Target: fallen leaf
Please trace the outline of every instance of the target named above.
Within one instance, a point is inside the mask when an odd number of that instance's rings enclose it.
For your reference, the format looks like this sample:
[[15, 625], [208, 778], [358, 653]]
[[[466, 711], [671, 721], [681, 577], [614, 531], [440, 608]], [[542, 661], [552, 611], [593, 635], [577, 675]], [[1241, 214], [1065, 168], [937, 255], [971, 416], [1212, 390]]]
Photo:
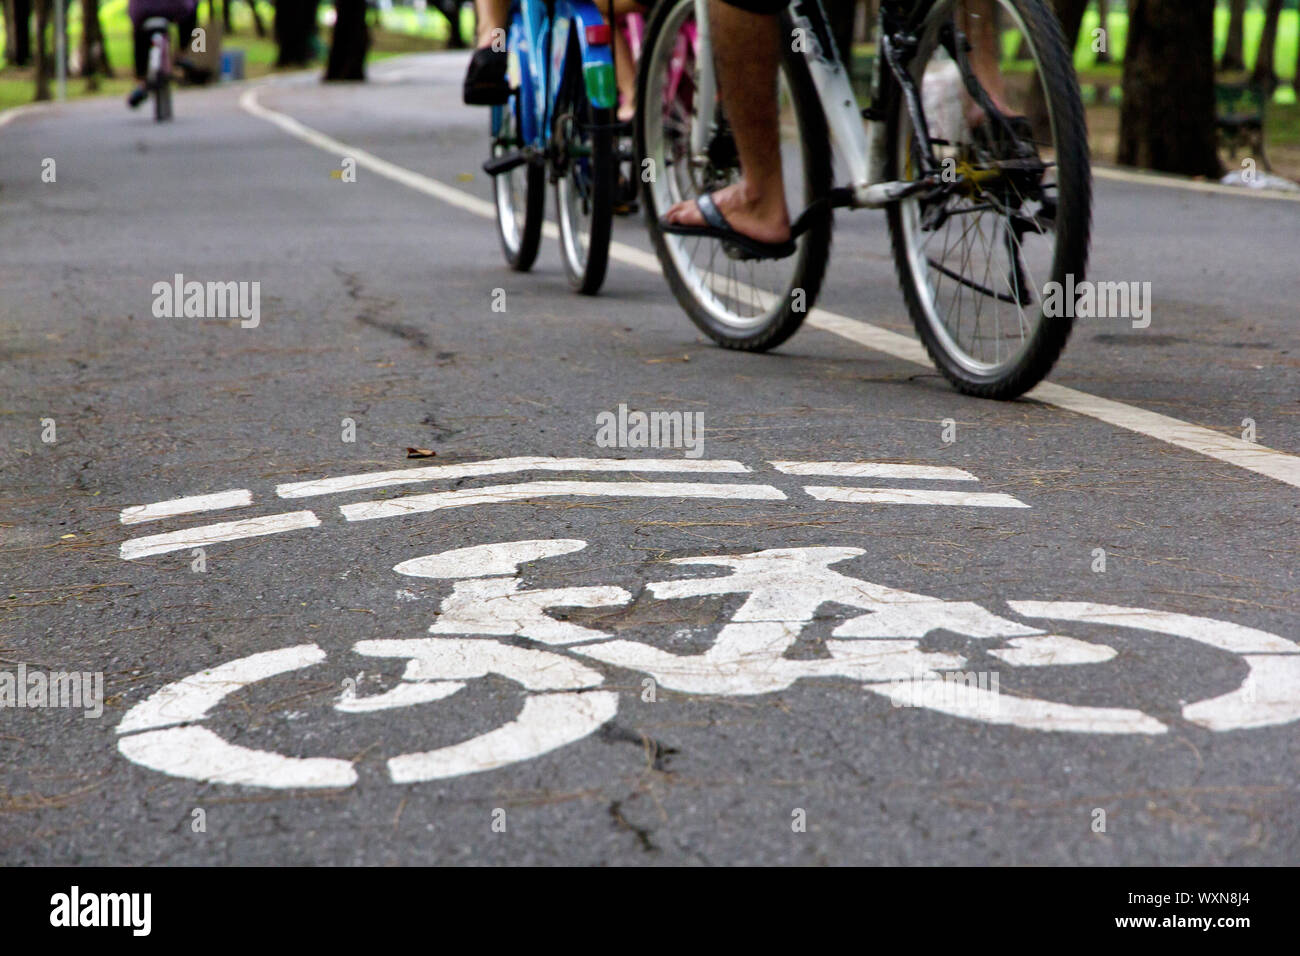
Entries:
[[434, 450], [420, 448], [408, 447], [406, 458], [411, 459], [429, 458], [437, 456]]

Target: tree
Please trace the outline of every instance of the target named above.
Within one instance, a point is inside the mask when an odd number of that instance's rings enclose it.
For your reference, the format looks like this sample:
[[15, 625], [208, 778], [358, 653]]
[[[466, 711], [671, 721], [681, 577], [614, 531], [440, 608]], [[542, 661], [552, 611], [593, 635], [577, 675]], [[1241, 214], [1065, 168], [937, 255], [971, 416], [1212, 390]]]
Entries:
[[1264, 27], [1260, 40], [1252, 80], [1263, 87], [1270, 97], [1277, 87], [1278, 81], [1275, 69], [1275, 48], [1282, 5], [1282, 0], [1267, 0], [1265, 11], [1265, 20]]
[[35, 54], [34, 58], [35, 76], [35, 92], [34, 99], [39, 101], [52, 99], [50, 79], [53, 73], [52, 55], [47, 45], [47, 33], [51, 22], [52, 0], [35, 0]]
[[366, 0], [335, 0], [336, 17], [325, 77], [325, 81], [356, 80], [365, 81], [365, 60], [370, 44], [370, 34], [366, 17], [367, 9]]
[[99, 0], [82, 0], [83, 27], [81, 42], [81, 76], [87, 79], [87, 89], [96, 91], [99, 87], [98, 76], [112, 77], [112, 71], [108, 59], [99, 13]]
[[1097, 0], [1100, 26], [1106, 38], [1106, 42], [1096, 55], [1096, 63], [1110, 63], [1112, 59], [1109, 49], [1109, 39], [1108, 35], [1109, 23], [1109, 0]]
[[[317, 5], [316, 0], [277, 0], [273, 30], [279, 49], [276, 67], [306, 66], [313, 58], [312, 41], [315, 34]], [[230, 8], [231, 0], [226, 0], [226, 10]]]
[[16, 66], [26, 66], [31, 64], [31, 20], [33, 11], [32, 0], [4, 0], [5, 26], [5, 58], [7, 63]]
[[1088, 4], [1088, 0], [1055, 0], [1053, 5], [1065, 37], [1067, 49], [1073, 52], [1077, 45], [1083, 16]]
[[1230, 16], [1226, 43], [1219, 67], [1223, 71], [1235, 71], [1245, 69], [1244, 53], [1244, 22], [1247, 0], [1229, 0]]
[[1118, 160], [1127, 165], [1182, 174], [1219, 177], [1222, 169], [1217, 155], [1214, 83], [1213, 33], [1214, 0], [1130, 0], [1128, 39], [1123, 73]]

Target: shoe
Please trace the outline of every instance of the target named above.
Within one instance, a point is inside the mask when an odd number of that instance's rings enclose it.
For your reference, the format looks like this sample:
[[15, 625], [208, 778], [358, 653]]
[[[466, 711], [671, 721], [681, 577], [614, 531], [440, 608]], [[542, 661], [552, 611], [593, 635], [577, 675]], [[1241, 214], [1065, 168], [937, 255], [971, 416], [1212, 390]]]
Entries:
[[466, 105], [501, 105], [507, 103], [511, 92], [507, 77], [508, 57], [506, 51], [499, 51], [488, 48], [482, 48], [475, 51], [472, 56], [463, 86], [463, 100]]
[[730, 224], [717, 206], [711, 194], [703, 193], [696, 198], [696, 203], [705, 221], [705, 225], [692, 225], [669, 222], [665, 219], [659, 219], [660, 230], [668, 234], [706, 238], [720, 241], [723, 245], [723, 251], [730, 258], [741, 261], [753, 260], [782, 259], [793, 255], [797, 249], [792, 228], [792, 238], [784, 242], [774, 243], [764, 242], [737, 232]]
[[127, 104], [129, 108], [134, 109], [140, 106], [148, 97], [148, 90], [144, 85], [140, 85], [131, 91], [127, 98]]

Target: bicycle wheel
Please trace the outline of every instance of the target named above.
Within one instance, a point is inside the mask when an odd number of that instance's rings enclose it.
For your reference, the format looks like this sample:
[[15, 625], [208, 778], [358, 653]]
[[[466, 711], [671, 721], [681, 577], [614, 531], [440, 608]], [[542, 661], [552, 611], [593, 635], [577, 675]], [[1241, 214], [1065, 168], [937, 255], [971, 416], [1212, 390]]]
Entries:
[[166, 121], [172, 118], [172, 92], [170, 78], [161, 73], [156, 79], [155, 94], [155, 117], [158, 122]]
[[[528, 162], [492, 178], [498, 231], [505, 260], [516, 271], [528, 271], [535, 262], [539, 248], [544, 214], [545, 170], [540, 163]], [[505, 105], [491, 107], [492, 157], [523, 148], [523, 143], [519, 133], [518, 110], [518, 90]]]
[[[953, 0], [933, 0], [918, 11], [920, 44], [909, 68], [921, 94], [926, 124], [945, 173], [959, 176], [960, 187], [932, 199], [919, 195], [889, 207], [889, 221], [896, 268], [913, 323], [933, 362], [962, 393], [998, 399], [1014, 399], [1042, 380], [1061, 354], [1072, 328], [1072, 310], [1043, 309], [1054, 284], [1084, 279], [1091, 217], [1091, 178], [1083, 108], [1071, 60], [1055, 18], [1040, 0], [998, 0], [996, 27], [1001, 51], [1026, 50], [1029, 58], [1002, 65], [1001, 77], [982, 87], [967, 65], [964, 44], [954, 34]], [[888, 100], [887, 179], [916, 179], [919, 166], [917, 139], [898, 84], [892, 82]], [[990, 93], [1008, 123], [972, 105]]]
[[[663, 234], [658, 221], [674, 203], [725, 187], [740, 177], [735, 145], [719, 104], [715, 126], [703, 151], [691, 150], [691, 127], [697, 111], [698, 58], [708, 55], [697, 48], [693, 0], [665, 0], [657, 5], [644, 36], [638, 82], [636, 138], [646, 218], [655, 250], [674, 295], [695, 324], [718, 345], [759, 352], [779, 345], [796, 331], [819, 294], [830, 246], [832, 222], [829, 212], [798, 239], [796, 254], [783, 260], [741, 261], [729, 258], [718, 240]], [[787, 43], [780, 73], [781, 152], [788, 200], [802, 208], [829, 191], [831, 175], [826, 125], [813, 83], [801, 56], [790, 51]]]
[[614, 110], [595, 108], [587, 94], [580, 67], [581, 61], [576, 37], [571, 35], [566, 74], [561, 83], [553, 130], [554, 182], [561, 252], [565, 270], [572, 288], [584, 294], [595, 294], [603, 283], [607, 269], [617, 168], [613, 142]]

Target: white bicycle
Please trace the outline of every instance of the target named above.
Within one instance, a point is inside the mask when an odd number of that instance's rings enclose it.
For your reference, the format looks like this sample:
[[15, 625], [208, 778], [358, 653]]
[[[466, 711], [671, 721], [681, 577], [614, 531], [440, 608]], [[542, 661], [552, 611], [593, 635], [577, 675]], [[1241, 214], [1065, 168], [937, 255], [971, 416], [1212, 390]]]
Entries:
[[1043, 0], [998, 0], [995, 32], [1006, 59], [996, 97], [976, 78], [955, 0], [884, 0], [880, 6], [871, 106], [860, 110], [819, 0], [794, 0], [781, 17], [788, 37], [780, 73], [781, 150], [788, 200], [804, 206], [792, 225], [797, 251], [785, 258], [755, 258], [742, 244], [717, 237], [666, 234], [659, 219], [678, 201], [699, 198], [737, 180], [740, 166], [733, 137], [718, 99], [709, 41], [708, 0], [665, 0], [657, 5], [645, 33], [639, 70], [636, 136], [647, 221], [662, 268], [679, 303], [705, 334], [724, 347], [751, 350], [771, 349], [795, 333], [820, 292], [831, 242], [834, 208], [886, 209], [898, 277], [917, 332], [937, 367], [963, 393], [1002, 399], [1014, 398], [1040, 382], [1057, 360], [1071, 331], [1071, 316], [1043, 313], [1050, 283], [1084, 277], [1091, 216], [1091, 180], [1084, 114], [1073, 66], [1056, 19]]

